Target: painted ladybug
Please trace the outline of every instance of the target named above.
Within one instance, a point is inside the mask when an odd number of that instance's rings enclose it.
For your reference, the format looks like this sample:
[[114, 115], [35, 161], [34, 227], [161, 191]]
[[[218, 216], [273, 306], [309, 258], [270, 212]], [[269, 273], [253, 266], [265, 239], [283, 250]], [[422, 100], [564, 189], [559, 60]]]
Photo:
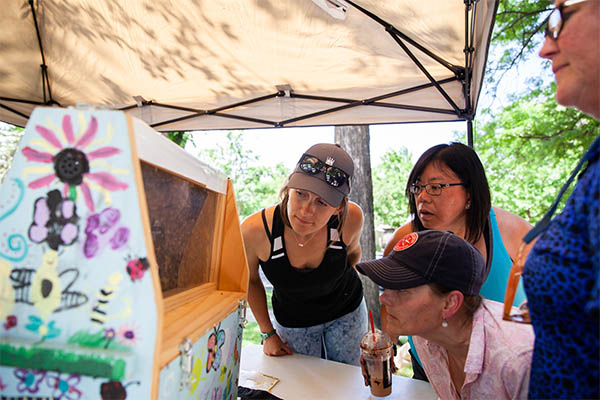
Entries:
[[3, 326], [4, 326], [5, 329], [8, 330], [16, 326], [17, 324], [17, 317], [14, 315], [9, 315], [6, 319], [6, 321]]
[[149, 268], [149, 264], [148, 260], [144, 257], [136, 259], [133, 259], [128, 262], [126, 268], [127, 272], [131, 279], [134, 282], [143, 278], [145, 271]]
[[109, 381], [101, 384], [100, 390], [101, 398], [104, 400], [123, 400], [127, 398], [127, 393], [124, 387], [121, 382], [117, 381]]
[[140, 381], [133, 381], [128, 383], [124, 385], [119, 381], [107, 381], [109, 382], [102, 383], [100, 387], [100, 392], [102, 400], [125, 400], [127, 397], [127, 393], [126, 389], [129, 385], [134, 384], [140, 385]]

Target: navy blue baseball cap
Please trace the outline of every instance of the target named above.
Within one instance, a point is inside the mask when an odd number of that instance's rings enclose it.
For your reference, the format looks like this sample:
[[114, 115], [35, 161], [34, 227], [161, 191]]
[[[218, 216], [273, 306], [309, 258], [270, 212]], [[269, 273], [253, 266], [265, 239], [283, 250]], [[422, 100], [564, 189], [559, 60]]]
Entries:
[[367, 276], [377, 284], [386, 289], [393, 289], [398, 290], [407, 289], [430, 283], [436, 283], [451, 290], [459, 290], [465, 295], [478, 295], [486, 277], [486, 263], [481, 253], [468, 242], [450, 232], [434, 230], [427, 230], [418, 232], [410, 233], [402, 238], [394, 247], [393, 251], [386, 257], [356, 264], [356, 268], [359, 272]]

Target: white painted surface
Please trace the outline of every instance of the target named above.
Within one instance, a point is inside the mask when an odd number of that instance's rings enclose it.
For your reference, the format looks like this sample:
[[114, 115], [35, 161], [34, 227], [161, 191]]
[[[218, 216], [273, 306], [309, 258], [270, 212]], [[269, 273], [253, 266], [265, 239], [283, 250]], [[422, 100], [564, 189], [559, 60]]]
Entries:
[[279, 378], [281, 380], [272, 388], [271, 393], [285, 400], [326, 399], [330, 400], [369, 399], [383, 399], [387, 400], [406, 399], [436, 399], [436, 395], [429, 383], [396, 375], [393, 376], [392, 394], [384, 398], [373, 397], [370, 393], [370, 389], [364, 385], [364, 381], [359, 367], [298, 354], [280, 357], [270, 357], [263, 354], [262, 346], [249, 344], [242, 348], [241, 363], [241, 370], [256, 371]]

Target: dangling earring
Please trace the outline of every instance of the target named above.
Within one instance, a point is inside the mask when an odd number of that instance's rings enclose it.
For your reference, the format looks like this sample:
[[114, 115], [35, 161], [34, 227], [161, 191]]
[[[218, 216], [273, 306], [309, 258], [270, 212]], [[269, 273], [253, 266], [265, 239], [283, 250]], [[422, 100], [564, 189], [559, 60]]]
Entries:
[[467, 211], [469, 208], [470, 210], [471, 202], [469, 199], [466, 203], [466, 207]]
[[443, 318], [441, 325], [443, 328], [447, 328], [448, 326], [448, 322], [444, 319]]

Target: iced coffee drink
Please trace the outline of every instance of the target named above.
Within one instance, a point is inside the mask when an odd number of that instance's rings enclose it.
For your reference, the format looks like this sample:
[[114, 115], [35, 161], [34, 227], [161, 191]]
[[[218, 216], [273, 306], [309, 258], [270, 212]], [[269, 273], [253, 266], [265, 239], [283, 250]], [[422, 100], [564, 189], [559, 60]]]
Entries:
[[370, 388], [372, 395], [378, 397], [384, 397], [391, 394], [392, 386], [392, 371], [393, 349], [393, 343], [387, 335], [379, 330], [370, 331], [363, 336], [360, 344]]

